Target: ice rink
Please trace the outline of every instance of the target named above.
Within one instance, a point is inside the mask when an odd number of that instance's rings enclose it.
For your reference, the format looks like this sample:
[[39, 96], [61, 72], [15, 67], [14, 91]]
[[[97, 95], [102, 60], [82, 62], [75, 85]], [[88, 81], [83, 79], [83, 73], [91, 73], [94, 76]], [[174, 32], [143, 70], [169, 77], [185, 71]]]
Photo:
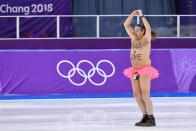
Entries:
[[135, 127], [134, 123], [140, 120], [141, 114], [133, 98], [93, 98], [71, 99], [42, 99], [20, 100], [0, 100], [0, 130], [3, 131], [132, 131], [130, 130], [139, 131], [186, 131], [196, 131], [196, 97], [153, 97], [154, 109], [156, 119], [157, 127]]

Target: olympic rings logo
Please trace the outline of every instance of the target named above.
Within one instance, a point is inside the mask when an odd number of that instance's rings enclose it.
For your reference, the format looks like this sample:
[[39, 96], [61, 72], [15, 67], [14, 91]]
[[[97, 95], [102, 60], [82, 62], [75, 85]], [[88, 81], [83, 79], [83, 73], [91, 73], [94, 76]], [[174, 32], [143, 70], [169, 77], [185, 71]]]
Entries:
[[[87, 81], [88, 79], [90, 83], [97, 86], [100, 86], [105, 84], [108, 78], [113, 76], [115, 72], [115, 67], [113, 63], [111, 61], [107, 60], [100, 60], [96, 65], [96, 67], [91, 61], [87, 60], [82, 60], [78, 62], [76, 66], [70, 61], [68, 60], [62, 60], [57, 64], [56, 68], [57, 72], [60, 76], [69, 80], [69, 82], [76, 86], [80, 86], [84, 85]], [[112, 69], [112, 72], [110, 74], [106, 74], [106, 72], [99, 66], [103, 63], [106, 63], [110, 65]], [[72, 68], [66, 73], [68, 74], [63, 74], [60, 70], [60, 66], [63, 64], [67, 64], [71, 65]], [[72, 80], [72, 78], [77, 72], [84, 80], [82, 82], [78, 83], [77, 83]], [[98, 73], [103, 79], [102, 81], [98, 83], [93, 81], [92, 78], [95, 74], [96, 73]], [[90, 65], [92, 68], [88, 70], [87, 74], [84, 70], [85, 69], [80, 68], [81, 66], [81, 64], [85, 64], [85, 63]]]

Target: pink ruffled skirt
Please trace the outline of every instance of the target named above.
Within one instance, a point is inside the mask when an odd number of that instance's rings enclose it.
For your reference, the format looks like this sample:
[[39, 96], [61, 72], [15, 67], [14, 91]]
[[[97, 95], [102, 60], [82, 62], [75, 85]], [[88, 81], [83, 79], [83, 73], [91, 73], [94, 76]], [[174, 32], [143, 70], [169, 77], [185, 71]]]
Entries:
[[151, 76], [151, 79], [154, 79], [159, 77], [159, 73], [158, 70], [157, 70], [154, 68], [150, 66], [148, 67], [138, 68], [134, 68], [130, 67], [125, 69], [124, 70], [123, 74], [128, 78], [130, 79], [133, 78], [134, 74], [140, 74], [138, 75], [143, 76], [147, 74]]

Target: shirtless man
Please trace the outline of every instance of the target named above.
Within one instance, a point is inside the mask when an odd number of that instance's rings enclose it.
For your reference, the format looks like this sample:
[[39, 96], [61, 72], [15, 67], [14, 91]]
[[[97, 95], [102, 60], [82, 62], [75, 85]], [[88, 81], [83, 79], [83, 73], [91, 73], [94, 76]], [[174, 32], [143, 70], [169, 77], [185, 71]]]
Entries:
[[[151, 65], [150, 53], [151, 51], [151, 42], [155, 37], [155, 32], [152, 31], [149, 23], [145, 17], [144, 16], [141, 10], [134, 10], [126, 20], [124, 23], [124, 28], [125, 26], [126, 31], [131, 39], [131, 44], [132, 42], [130, 57], [132, 67], [130, 67], [124, 70], [124, 75], [130, 79], [132, 84], [132, 88], [135, 99], [140, 109], [143, 114], [143, 116], [142, 120], [136, 123], [135, 122], [135, 126], [144, 126], [142, 127], [151, 126], [156, 126], [155, 117], [154, 119], [153, 111], [153, 107], [150, 95], [150, 86], [151, 80], [157, 78], [159, 75], [158, 71], [154, 68]], [[139, 24], [134, 27], [133, 29], [131, 25], [130, 25], [134, 16], [136, 16], [139, 15], [142, 20], [143, 24]]]

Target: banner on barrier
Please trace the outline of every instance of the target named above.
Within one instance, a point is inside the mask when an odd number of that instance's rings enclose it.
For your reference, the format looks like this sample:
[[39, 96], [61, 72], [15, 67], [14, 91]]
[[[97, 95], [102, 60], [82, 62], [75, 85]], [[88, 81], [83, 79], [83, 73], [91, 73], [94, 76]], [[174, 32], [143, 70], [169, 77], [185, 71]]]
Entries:
[[[123, 72], [124, 68], [130, 67], [129, 54], [129, 50], [107, 50], [91, 51], [87, 50], [85, 51], [34, 51], [0, 52], [0, 90], [1, 94], [88, 94], [92, 93], [96, 94], [119, 93], [126, 93], [131, 92], [131, 84], [130, 80], [124, 77]], [[151, 87], [151, 92], [192, 92], [196, 91], [196, 67], [196, 55], [195, 50], [190, 50], [186, 51], [180, 50], [153, 50], [151, 55], [152, 59], [152, 65], [159, 70], [160, 76], [158, 79], [152, 80]]]

